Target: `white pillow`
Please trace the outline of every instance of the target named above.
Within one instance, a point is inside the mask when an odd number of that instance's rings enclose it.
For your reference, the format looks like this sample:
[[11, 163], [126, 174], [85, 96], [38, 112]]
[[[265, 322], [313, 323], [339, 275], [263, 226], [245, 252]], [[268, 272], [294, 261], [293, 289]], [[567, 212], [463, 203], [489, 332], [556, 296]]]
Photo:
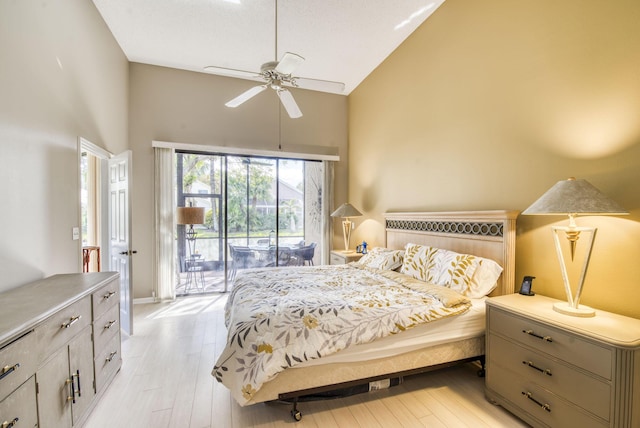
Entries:
[[497, 281], [503, 270], [501, 266], [493, 260], [479, 257], [479, 264], [471, 279], [471, 283], [467, 289], [463, 294], [470, 298], [480, 298], [488, 295], [497, 287]]

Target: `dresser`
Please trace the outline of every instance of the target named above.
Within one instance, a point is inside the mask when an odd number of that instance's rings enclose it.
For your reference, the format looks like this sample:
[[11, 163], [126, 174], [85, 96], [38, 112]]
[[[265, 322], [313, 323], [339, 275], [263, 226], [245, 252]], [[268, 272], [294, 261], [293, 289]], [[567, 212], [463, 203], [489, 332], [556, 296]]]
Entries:
[[595, 317], [589, 318], [572, 317], [555, 312], [552, 307], [558, 300], [538, 295], [530, 296], [514, 294], [487, 299], [486, 370], [486, 395], [488, 399], [504, 407], [534, 427], [627, 427], [640, 427], [640, 320], [598, 310]]
[[121, 348], [119, 310], [119, 274], [112, 272], [57, 275], [0, 293], [3, 314], [0, 318], [0, 426], [4, 428], [13, 427], [74, 427], [81, 426], [98, 400], [121, 366]]
[[346, 253], [343, 251], [332, 250], [330, 254], [330, 264], [333, 265], [346, 264], [354, 261], [358, 261], [363, 255], [362, 253], [358, 253], [354, 251]]

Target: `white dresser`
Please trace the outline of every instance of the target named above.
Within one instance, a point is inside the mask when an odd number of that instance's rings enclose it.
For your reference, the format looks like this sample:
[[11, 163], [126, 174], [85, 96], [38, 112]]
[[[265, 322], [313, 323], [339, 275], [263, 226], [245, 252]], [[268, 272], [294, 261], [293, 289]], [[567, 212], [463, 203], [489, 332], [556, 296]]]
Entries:
[[351, 262], [358, 261], [363, 255], [362, 253], [358, 253], [354, 251], [348, 252], [341, 251], [335, 250], [330, 251], [330, 264], [335, 265], [346, 264]]
[[0, 298], [3, 314], [0, 318], [0, 427], [64, 427], [81, 426], [100, 396], [121, 366], [119, 303], [119, 275], [113, 272], [57, 275], [1, 293]]
[[486, 372], [486, 397], [504, 407], [534, 427], [640, 427], [640, 320], [597, 310], [594, 318], [578, 318], [553, 312], [552, 306], [557, 300], [541, 296], [525, 296], [514, 294], [487, 299]]

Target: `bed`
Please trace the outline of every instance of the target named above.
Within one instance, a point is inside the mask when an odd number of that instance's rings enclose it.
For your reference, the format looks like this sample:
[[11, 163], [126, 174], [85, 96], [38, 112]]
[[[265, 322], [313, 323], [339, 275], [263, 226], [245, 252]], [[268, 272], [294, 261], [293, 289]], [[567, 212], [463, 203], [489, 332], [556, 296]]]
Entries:
[[[296, 406], [300, 397], [391, 378], [395, 378], [469, 361], [478, 360], [484, 365], [484, 297], [479, 295], [460, 301], [447, 290], [440, 291], [429, 288], [438, 295], [437, 310], [445, 315], [437, 321], [422, 323], [406, 330], [401, 326], [406, 320], [397, 323], [401, 332], [347, 347], [341, 351], [317, 358], [297, 358], [282, 365], [283, 369], [260, 384], [259, 389], [251, 389], [250, 394], [235, 399], [242, 405], [278, 400], [288, 400], [293, 402], [292, 416], [298, 421], [302, 417]], [[435, 249], [467, 255], [497, 263], [502, 270], [489, 296], [514, 293], [515, 222], [517, 211], [474, 211], [469, 212], [412, 213], [385, 213], [386, 233], [386, 249], [407, 251], [409, 247]], [[365, 272], [365, 275], [383, 275], [381, 281], [398, 281], [413, 286], [415, 282], [408, 267], [401, 275], [393, 271], [381, 272]], [[316, 271], [304, 271], [310, 275], [315, 272], [328, 277], [348, 276], [345, 272], [368, 269], [354, 266], [319, 267]], [[211, 373], [219, 380], [237, 370], [226, 366], [234, 354], [225, 350]], [[239, 342], [250, 333], [236, 331], [233, 337], [230, 333], [228, 342]], [[250, 344], [258, 354], [260, 343]], [[262, 274], [279, 276], [278, 270]], [[394, 299], [411, 299], [403, 295]], [[237, 360], [244, 362], [245, 356]]]

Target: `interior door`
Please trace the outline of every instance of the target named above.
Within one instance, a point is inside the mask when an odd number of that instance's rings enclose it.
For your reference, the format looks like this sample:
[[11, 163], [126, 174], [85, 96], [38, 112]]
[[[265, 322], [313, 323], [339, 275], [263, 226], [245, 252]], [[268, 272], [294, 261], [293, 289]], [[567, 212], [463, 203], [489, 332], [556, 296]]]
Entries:
[[120, 272], [120, 310], [121, 328], [125, 334], [133, 334], [133, 325], [132, 318], [133, 314], [132, 285], [131, 279], [132, 265], [132, 255], [136, 253], [131, 248], [131, 235], [130, 224], [131, 214], [130, 199], [131, 151], [127, 151], [109, 159], [109, 224], [110, 270]]

